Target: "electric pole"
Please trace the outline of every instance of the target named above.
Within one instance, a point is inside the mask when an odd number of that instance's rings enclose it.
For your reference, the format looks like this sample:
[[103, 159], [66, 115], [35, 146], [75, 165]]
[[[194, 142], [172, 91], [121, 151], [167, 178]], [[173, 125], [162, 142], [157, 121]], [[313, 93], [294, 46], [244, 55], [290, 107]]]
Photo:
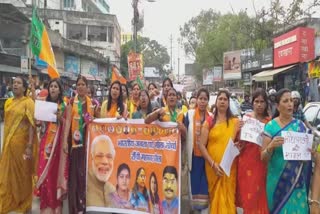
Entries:
[[173, 45], [172, 47], [173, 43], [172, 45], [173, 41], [173, 38], [171, 33], [170, 39], [170, 43], [171, 55], [171, 73], [173, 70], [173, 55], [172, 53], [173, 49]]
[[180, 84], [180, 52], [179, 54], [181, 40], [182, 39], [178, 38], [178, 84]]

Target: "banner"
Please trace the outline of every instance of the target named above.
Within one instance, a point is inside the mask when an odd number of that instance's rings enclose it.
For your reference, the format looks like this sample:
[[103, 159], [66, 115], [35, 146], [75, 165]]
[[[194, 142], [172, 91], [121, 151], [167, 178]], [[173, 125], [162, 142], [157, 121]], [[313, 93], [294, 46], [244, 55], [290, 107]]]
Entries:
[[204, 70], [203, 68], [203, 85], [212, 85], [213, 83], [214, 73], [213, 69], [209, 69], [205, 68]]
[[142, 60], [142, 55], [138, 53], [136, 53], [132, 52], [128, 54], [128, 66], [129, 80], [131, 81], [136, 80], [137, 76], [140, 75], [141, 79], [143, 78], [143, 74], [142, 69], [143, 65]]
[[222, 80], [222, 67], [220, 66], [217, 66], [213, 67], [213, 81], [216, 82], [221, 82]]
[[223, 79], [226, 80], [240, 80], [241, 78], [241, 68], [240, 57], [242, 50], [238, 50], [236, 51], [225, 52], [224, 54], [223, 63]]
[[180, 144], [180, 135], [178, 131], [176, 123], [166, 123], [150, 124], [146, 125], [143, 120], [131, 120], [97, 119], [88, 127], [87, 168], [87, 212], [132, 213], [157, 213], [176, 214], [180, 213]]

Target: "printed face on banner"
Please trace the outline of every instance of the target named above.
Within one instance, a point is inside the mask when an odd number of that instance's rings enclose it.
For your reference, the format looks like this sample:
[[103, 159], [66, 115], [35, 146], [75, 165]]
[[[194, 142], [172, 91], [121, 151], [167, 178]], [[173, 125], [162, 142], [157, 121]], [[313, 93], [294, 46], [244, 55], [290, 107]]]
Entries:
[[163, 127], [153, 124], [142, 124], [130, 123], [129, 119], [125, 124], [120, 122], [112, 123], [92, 123], [89, 127], [88, 166], [87, 171], [87, 211], [122, 213], [131, 213], [135, 211], [142, 211], [142, 213], [159, 213], [162, 209], [165, 213], [172, 214], [179, 213], [180, 201], [179, 175], [180, 165], [180, 136], [176, 127]]

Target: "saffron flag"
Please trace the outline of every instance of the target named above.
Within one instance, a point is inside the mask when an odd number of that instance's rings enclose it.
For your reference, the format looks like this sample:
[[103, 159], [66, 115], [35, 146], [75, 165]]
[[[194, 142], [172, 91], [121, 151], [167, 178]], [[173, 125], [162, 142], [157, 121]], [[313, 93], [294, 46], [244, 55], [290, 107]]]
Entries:
[[117, 66], [113, 66], [112, 69], [112, 73], [111, 82], [113, 82], [117, 80], [120, 81], [121, 84], [126, 84], [127, 82], [128, 81], [124, 78], [116, 67]]
[[30, 47], [32, 51], [33, 54], [48, 64], [48, 75], [52, 78], [58, 78], [61, 76], [60, 75], [56, 68], [56, 63], [50, 40], [44, 24], [43, 23], [40, 19], [37, 13], [36, 8], [33, 8], [32, 18], [31, 25], [31, 34]]

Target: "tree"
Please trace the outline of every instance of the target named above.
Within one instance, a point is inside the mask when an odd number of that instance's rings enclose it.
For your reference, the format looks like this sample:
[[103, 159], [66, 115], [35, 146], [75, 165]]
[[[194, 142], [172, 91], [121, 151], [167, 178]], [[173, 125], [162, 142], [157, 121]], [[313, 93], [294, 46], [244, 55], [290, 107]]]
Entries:
[[[169, 55], [166, 48], [158, 43], [156, 40], [150, 40], [149, 38], [145, 37], [138, 37], [137, 50], [138, 53], [142, 53], [143, 55], [144, 67], [154, 67], [158, 69], [159, 69], [160, 73], [163, 74], [163, 67], [164, 65], [169, 63], [170, 59]], [[120, 59], [121, 67], [121, 72], [124, 76], [128, 77], [128, 68], [127, 57], [129, 53], [129, 52], [133, 50], [134, 45], [133, 41], [130, 41], [125, 44], [121, 46], [121, 61]]]
[[320, 0], [314, 0], [308, 5], [304, 7], [305, 3], [304, 0], [293, 0], [287, 7], [283, 5], [281, 0], [271, 0], [270, 4], [268, 8], [263, 7], [257, 11], [253, 2], [253, 7], [255, 11], [255, 15], [250, 17], [244, 9], [237, 13], [233, 11], [232, 13], [222, 14], [211, 9], [202, 12], [197, 16], [192, 18], [180, 28], [180, 32], [186, 54], [194, 59], [200, 65], [198, 70], [194, 72], [198, 80], [202, 80], [202, 68], [206, 68], [223, 63], [223, 53], [227, 51], [248, 48], [255, 48], [256, 52], [259, 52], [263, 49], [272, 46], [272, 40], [276, 31], [280, 30], [286, 27], [291, 26], [297, 21], [305, 17], [310, 18], [316, 12], [320, 5]]

